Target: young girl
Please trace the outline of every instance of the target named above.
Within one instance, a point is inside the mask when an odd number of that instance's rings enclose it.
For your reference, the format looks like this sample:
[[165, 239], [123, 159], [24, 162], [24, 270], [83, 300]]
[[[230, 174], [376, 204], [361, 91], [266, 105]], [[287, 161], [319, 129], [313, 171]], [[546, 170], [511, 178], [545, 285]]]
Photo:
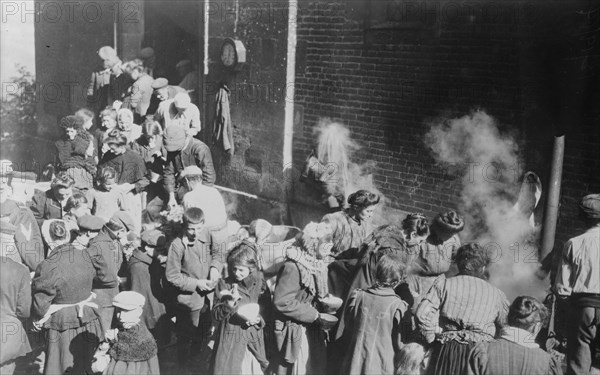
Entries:
[[123, 202], [124, 196], [122, 192], [118, 187], [116, 183], [116, 172], [114, 168], [110, 166], [104, 166], [99, 171], [97, 178], [97, 186], [92, 190], [87, 192], [88, 203], [92, 213], [107, 222], [117, 212], [123, 209]]
[[218, 335], [215, 341], [213, 368], [213, 374], [261, 374], [267, 369], [268, 363], [265, 352], [264, 336], [262, 330], [265, 324], [264, 320], [258, 315], [251, 320], [238, 314], [240, 308], [245, 305], [258, 303], [266, 288], [262, 274], [258, 269], [255, 245], [245, 241], [232, 250], [227, 259], [229, 275], [226, 279], [220, 279], [215, 290], [215, 297], [217, 301], [213, 309], [213, 317], [219, 324], [217, 331]]
[[128, 140], [128, 144], [132, 144], [141, 136], [142, 132], [142, 127], [134, 123], [134, 116], [131, 110], [126, 108], [118, 109], [117, 116], [117, 126], [121, 133], [126, 136]]
[[140, 320], [145, 302], [145, 298], [141, 294], [131, 291], [127, 291], [118, 293], [114, 298], [112, 304], [116, 307], [117, 317], [121, 327], [107, 332], [106, 338], [112, 343], [108, 352], [111, 359], [103, 374], [108, 375], [154, 375], [160, 373], [157, 352], [157, 346], [154, 338], [146, 327]]
[[342, 369], [341, 374], [394, 374], [394, 356], [402, 346], [401, 323], [402, 318], [408, 307], [407, 303], [397, 296], [394, 289], [404, 278], [405, 267], [400, 256], [396, 254], [389, 254], [381, 257], [377, 265], [375, 276], [375, 284], [367, 290], [357, 289], [350, 295], [345, 314], [346, 332], [349, 336], [345, 359], [342, 363]]

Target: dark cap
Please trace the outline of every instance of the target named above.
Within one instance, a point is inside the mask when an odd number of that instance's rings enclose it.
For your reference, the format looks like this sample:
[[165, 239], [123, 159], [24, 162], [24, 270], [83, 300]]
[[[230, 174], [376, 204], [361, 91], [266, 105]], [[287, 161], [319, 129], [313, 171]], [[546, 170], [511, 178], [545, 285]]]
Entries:
[[166, 237], [161, 231], [156, 229], [148, 230], [141, 233], [141, 241], [146, 244], [150, 246], [157, 247], [164, 247], [166, 244]]
[[117, 230], [121, 229], [125, 229], [126, 231], [130, 231], [135, 229], [134, 223], [129, 214], [123, 211], [117, 211], [111, 218], [107, 224], [110, 224], [111, 227], [117, 229]]
[[80, 229], [81, 230], [96, 231], [100, 231], [105, 223], [104, 220], [97, 216], [89, 215], [84, 215], [77, 220], [77, 224]]

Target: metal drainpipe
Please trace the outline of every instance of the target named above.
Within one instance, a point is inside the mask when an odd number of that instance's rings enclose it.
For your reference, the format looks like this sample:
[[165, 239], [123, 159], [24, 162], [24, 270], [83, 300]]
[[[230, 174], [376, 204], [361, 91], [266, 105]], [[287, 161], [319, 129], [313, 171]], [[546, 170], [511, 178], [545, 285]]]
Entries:
[[291, 220], [291, 210], [290, 208], [292, 197], [293, 180], [291, 171], [293, 171], [292, 158], [292, 148], [294, 120], [295, 78], [296, 53], [297, 37], [297, 16], [298, 4], [297, 0], [289, 0], [288, 25], [287, 59], [286, 76], [285, 109], [284, 135], [283, 150], [283, 157], [284, 199], [286, 212], [284, 216], [287, 220]]
[[565, 139], [565, 135], [561, 135], [554, 138], [553, 154], [550, 179], [549, 189], [544, 216], [544, 220], [542, 230], [542, 241], [540, 249], [540, 260], [544, 260], [552, 251], [555, 241], [556, 227], [558, 215], [562, 177], [564, 153]]

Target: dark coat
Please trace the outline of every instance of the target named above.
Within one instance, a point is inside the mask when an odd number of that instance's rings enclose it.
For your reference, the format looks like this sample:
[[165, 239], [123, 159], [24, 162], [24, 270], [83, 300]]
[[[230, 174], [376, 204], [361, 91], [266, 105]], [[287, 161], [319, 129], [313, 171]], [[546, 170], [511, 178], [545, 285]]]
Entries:
[[[49, 256], [38, 266], [32, 283], [33, 303], [33, 312], [38, 319], [44, 316], [52, 304], [72, 304], [80, 302], [90, 297], [95, 271], [86, 252], [75, 248], [72, 244], [66, 244], [55, 248]], [[44, 327], [60, 331], [81, 327], [98, 317], [92, 308], [83, 308], [84, 314], [82, 318], [78, 317], [78, 307], [72, 306], [63, 309], [53, 314], [51, 318], [45, 323]]]
[[[215, 305], [212, 312], [214, 320], [218, 322], [218, 335], [215, 340], [213, 368], [213, 374], [240, 374], [242, 370], [242, 364], [247, 348], [255, 357], [260, 364], [264, 372], [269, 364], [266, 355], [263, 330], [264, 326], [264, 320], [258, 327], [254, 325], [247, 328], [245, 320], [236, 315], [237, 308], [250, 303], [257, 303], [268, 289], [261, 272], [255, 271], [239, 283], [232, 276], [225, 279], [220, 279], [215, 291]], [[238, 284], [238, 290], [241, 297], [234, 309], [226, 302], [222, 301], [222, 290], [232, 291], [234, 282]]]
[[105, 153], [98, 167], [109, 166], [114, 168], [117, 174], [117, 184], [130, 183], [135, 185], [135, 192], [139, 193], [144, 190], [149, 183], [149, 179], [147, 177], [147, 171], [145, 163], [141, 156], [128, 147], [124, 153], [120, 155], [115, 155], [110, 152]]
[[134, 82], [130, 75], [122, 73], [118, 76], [111, 74], [110, 79], [108, 105], [110, 105], [116, 100], [120, 101], [124, 101], [130, 88]]
[[186, 166], [197, 166], [203, 171], [203, 184], [209, 186], [214, 185], [216, 177], [210, 148], [204, 143], [196, 139], [192, 138], [188, 140], [189, 143], [180, 152], [168, 152], [166, 166], [164, 176], [164, 181], [165, 189], [169, 192], [174, 192], [178, 175]]
[[78, 135], [73, 140], [63, 139], [56, 141], [55, 145], [57, 153], [57, 164], [61, 170], [78, 167], [83, 168], [87, 167], [85, 162], [86, 154], [89, 144], [82, 136]]
[[165, 270], [158, 259], [152, 258], [147, 254], [137, 249], [133, 253], [128, 263], [128, 267], [130, 286], [131, 290], [139, 293], [144, 296], [146, 301], [141, 319], [149, 329], [153, 329], [161, 317], [167, 313], [164, 305], [165, 291], [163, 285]]
[[87, 97], [88, 107], [95, 109], [95, 112], [101, 111], [109, 104], [110, 88], [109, 84], [111, 74], [109, 69], [100, 69], [97, 71], [92, 73], [91, 80], [87, 93]]
[[[40, 227], [44, 220], [53, 219], [63, 219], [63, 213], [62, 208], [59, 201], [55, 198], [52, 189], [45, 192], [34, 195], [32, 199], [32, 204], [30, 208]], [[73, 193], [80, 192], [73, 188]]]
[[1, 208], [2, 216], [9, 216], [9, 222], [16, 227], [15, 236], [15, 243], [23, 264], [27, 266], [31, 272], [35, 271], [40, 262], [44, 259], [44, 246], [39, 226], [32, 211], [21, 203], [9, 199], [3, 203]]
[[0, 366], [6, 362], [29, 353], [31, 349], [27, 335], [20, 319], [25, 319], [30, 316], [31, 300], [30, 276], [26, 267], [10, 259], [4, 257], [0, 257], [0, 320], [2, 323], [0, 327], [0, 331], [2, 338], [2, 350], [0, 350]]
[[147, 169], [150, 172], [158, 174], [162, 176], [164, 172], [164, 166], [165, 162], [163, 158], [155, 154], [156, 150], [160, 151], [162, 145], [157, 145], [157, 147], [153, 149], [144, 144], [142, 139], [138, 139], [137, 141], [133, 142], [131, 146], [132, 150], [140, 155], [144, 161]]
[[123, 255], [121, 246], [118, 240], [113, 240], [108, 233], [106, 228], [103, 228], [99, 234], [91, 240], [86, 250], [88, 261], [95, 271], [92, 272], [93, 280], [93, 290], [97, 295], [98, 303], [100, 307], [112, 306], [112, 299], [119, 291], [118, 272], [123, 262]]
[[394, 357], [400, 347], [402, 315], [407, 311], [407, 304], [399, 298], [391, 288], [372, 288], [367, 290], [356, 290], [349, 298], [345, 315], [348, 338], [348, 345], [340, 374], [394, 374]]
[[[288, 260], [284, 264], [278, 275], [273, 300], [276, 318], [275, 323], [275, 339], [277, 347], [274, 369], [278, 375], [288, 373], [290, 364], [295, 363], [301, 349], [303, 332], [302, 325], [324, 344], [325, 338], [323, 331], [314, 324], [318, 316], [318, 311], [315, 306], [315, 297], [308, 289], [303, 287], [300, 282], [300, 272], [296, 263]], [[312, 358], [311, 361], [318, 362], [322, 360], [318, 358]], [[323, 357], [327, 353], [321, 353]]]

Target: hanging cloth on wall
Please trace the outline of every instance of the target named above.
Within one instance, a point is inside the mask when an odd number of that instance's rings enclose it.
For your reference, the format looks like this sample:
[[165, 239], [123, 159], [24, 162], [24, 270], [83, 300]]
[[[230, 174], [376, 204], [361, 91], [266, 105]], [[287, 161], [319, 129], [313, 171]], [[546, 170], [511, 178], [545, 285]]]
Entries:
[[213, 143], [221, 146], [225, 152], [227, 152], [232, 156], [234, 152], [233, 129], [232, 125], [229, 100], [230, 91], [226, 85], [223, 84], [216, 95], [216, 104], [215, 117], [213, 127]]

